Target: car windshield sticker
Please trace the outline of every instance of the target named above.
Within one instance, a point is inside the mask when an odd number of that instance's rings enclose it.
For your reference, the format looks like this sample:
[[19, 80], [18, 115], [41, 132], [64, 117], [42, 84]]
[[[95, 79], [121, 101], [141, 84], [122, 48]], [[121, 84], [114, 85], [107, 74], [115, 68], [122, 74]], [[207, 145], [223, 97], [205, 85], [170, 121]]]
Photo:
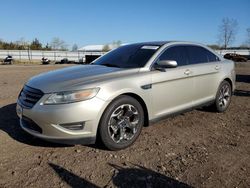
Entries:
[[160, 47], [158, 46], [142, 46], [141, 49], [147, 49], [156, 50]]

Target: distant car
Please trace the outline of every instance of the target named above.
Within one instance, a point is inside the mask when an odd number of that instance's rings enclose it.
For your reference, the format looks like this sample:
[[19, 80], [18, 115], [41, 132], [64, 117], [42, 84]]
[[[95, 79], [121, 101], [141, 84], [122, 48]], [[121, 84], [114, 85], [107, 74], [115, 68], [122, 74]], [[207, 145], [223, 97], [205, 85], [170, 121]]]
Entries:
[[234, 53], [228, 53], [224, 55], [224, 58], [237, 62], [247, 62], [248, 59], [245, 57], [241, 55]]
[[13, 57], [10, 55], [9, 55], [4, 59], [3, 63], [6, 64], [12, 64], [13, 60]]
[[65, 58], [61, 59], [61, 61], [55, 63], [58, 64], [73, 64], [76, 62], [69, 60], [67, 59], [69, 58]]
[[60, 62], [60, 64], [68, 64], [69, 62], [70, 61], [66, 58], [63, 58]]
[[43, 57], [41, 61], [43, 65], [44, 64], [49, 64], [50, 62], [51, 61], [47, 58]]
[[230, 104], [232, 93], [235, 88], [235, 76], [234, 63], [221, 57], [212, 50], [204, 45], [187, 42], [146, 42], [126, 45], [120, 47], [95, 60], [92, 64], [75, 66], [38, 75], [30, 79], [25, 85], [19, 95], [17, 103], [17, 113], [20, 118], [21, 127], [30, 134], [49, 141], [74, 144], [81, 143], [89, 144], [95, 142], [97, 137], [103, 142], [106, 147], [112, 150], [117, 150], [125, 148], [133, 144], [140, 134], [142, 127], [172, 114], [179, 113], [202, 106], [211, 105], [218, 112], [224, 112]]

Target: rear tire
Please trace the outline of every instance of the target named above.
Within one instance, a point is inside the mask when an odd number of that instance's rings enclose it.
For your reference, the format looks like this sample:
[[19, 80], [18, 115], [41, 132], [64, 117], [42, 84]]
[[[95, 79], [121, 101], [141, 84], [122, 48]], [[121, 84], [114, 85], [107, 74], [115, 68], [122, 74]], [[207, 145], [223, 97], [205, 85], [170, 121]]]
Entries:
[[108, 149], [113, 150], [118, 150], [126, 148], [132, 145], [140, 135], [144, 122], [144, 112], [142, 107], [139, 102], [135, 99], [129, 96], [123, 95], [117, 98], [108, 106], [103, 115], [100, 122], [98, 132], [100, 138], [102, 142]]
[[217, 92], [215, 101], [213, 105], [212, 106], [215, 111], [220, 113], [226, 111], [231, 101], [232, 93], [232, 88], [229, 82], [225, 80], [220, 84], [220, 85]]

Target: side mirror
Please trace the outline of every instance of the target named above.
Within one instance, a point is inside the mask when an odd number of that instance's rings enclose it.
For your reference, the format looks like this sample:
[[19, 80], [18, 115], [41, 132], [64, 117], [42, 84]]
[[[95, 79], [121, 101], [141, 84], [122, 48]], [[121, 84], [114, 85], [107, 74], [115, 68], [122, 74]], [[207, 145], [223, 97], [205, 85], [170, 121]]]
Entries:
[[177, 62], [173, 60], [161, 60], [157, 62], [154, 67], [155, 67], [156, 70], [161, 70], [161, 71], [166, 68], [176, 68], [177, 66]]

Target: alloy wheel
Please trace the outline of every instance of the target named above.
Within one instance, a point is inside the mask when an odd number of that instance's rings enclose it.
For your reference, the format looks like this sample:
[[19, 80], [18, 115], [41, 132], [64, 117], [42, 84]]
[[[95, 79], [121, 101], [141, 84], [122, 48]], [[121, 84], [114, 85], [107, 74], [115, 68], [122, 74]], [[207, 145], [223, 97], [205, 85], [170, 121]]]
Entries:
[[109, 119], [108, 126], [108, 131], [109, 135], [114, 142], [117, 143], [122, 143], [132, 140], [135, 135], [138, 129], [139, 119], [139, 114], [137, 109], [133, 105], [129, 104], [122, 104], [114, 110]]

